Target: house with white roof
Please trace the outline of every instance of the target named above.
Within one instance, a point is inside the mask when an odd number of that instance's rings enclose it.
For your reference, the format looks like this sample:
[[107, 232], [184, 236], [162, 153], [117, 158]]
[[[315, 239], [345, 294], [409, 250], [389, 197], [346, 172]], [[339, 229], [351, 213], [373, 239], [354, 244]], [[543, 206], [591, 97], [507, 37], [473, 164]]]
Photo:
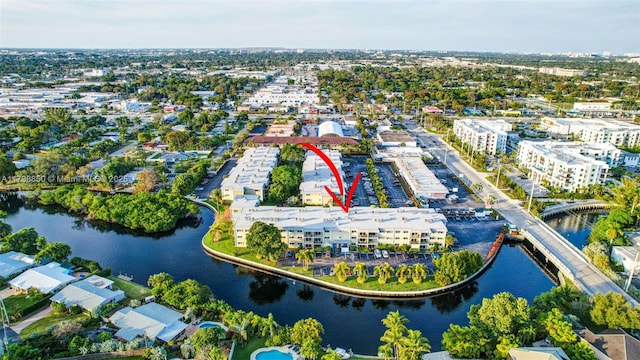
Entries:
[[8, 282], [12, 288], [16, 288], [22, 291], [26, 291], [31, 288], [35, 288], [41, 292], [47, 294], [56, 292], [68, 284], [77, 280], [78, 279], [70, 275], [71, 271], [72, 270], [64, 268], [57, 262], [51, 262], [49, 264], [30, 269]]
[[183, 314], [156, 303], [149, 303], [136, 308], [127, 307], [117, 312], [110, 317], [109, 321], [119, 328], [115, 336], [126, 341], [130, 341], [139, 336], [152, 340], [158, 339], [167, 342], [178, 336], [189, 326], [181, 321]]
[[121, 290], [112, 290], [113, 281], [99, 276], [93, 275], [81, 281], [70, 284], [63, 289], [51, 298], [51, 302], [57, 302], [62, 303], [69, 307], [74, 306], [79, 306], [84, 309], [92, 312], [106, 304], [118, 302], [124, 299], [126, 294]]
[[7, 278], [12, 275], [23, 271], [36, 265], [34, 262], [34, 258], [25, 254], [13, 251], [11, 251], [6, 253], [0, 254], [0, 276], [6, 279]]

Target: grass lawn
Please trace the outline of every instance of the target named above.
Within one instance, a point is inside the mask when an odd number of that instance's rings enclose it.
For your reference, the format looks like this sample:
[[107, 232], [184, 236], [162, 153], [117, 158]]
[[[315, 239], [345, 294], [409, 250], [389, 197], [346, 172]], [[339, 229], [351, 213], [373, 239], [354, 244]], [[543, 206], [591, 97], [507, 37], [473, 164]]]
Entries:
[[151, 289], [142, 285], [132, 282], [121, 279], [114, 276], [110, 276], [109, 279], [112, 280], [117, 288], [123, 290], [128, 298], [135, 299], [141, 299], [151, 295]]
[[[404, 284], [398, 283], [395, 277], [390, 278], [386, 284], [379, 284], [376, 277], [369, 277], [364, 284], [357, 283], [355, 276], [350, 276], [344, 283], [340, 283], [335, 276], [313, 277], [311, 270], [304, 271], [300, 265], [295, 267], [276, 267], [294, 273], [307, 276], [319, 280], [356, 289], [386, 291], [414, 291], [430, 289], [440, 287], [434, 282], [432, 275], [420, 284], [416, 284], [410, 279]], [[229, 233], [221, 229], [222, 233], [221, 240], [217, 242], [213, 241], [213, 230], [206, 234], [204, 240], [204, 244], [217, 251], [236, 256], [243, 259], [275, 267], [273, 263], [268, 262], [264, 260], [258, 260], [250, 251], [245, 248], [237, 248], [233, 246], [233, 239], [231, 239]]]
[[43, 333], [50, 327], [59, 323], [63, 321], [74, 321], [84, 319], [89, 317], [85, 314], [69, 315], [59, 314], [55, 314], [51, 313], [24, 328], [20, 333], [20, 337], [26, 337], [33, 333]]
[[264, 338], [259, 338], [255, 337], [250, 339], [245, 346], [239, 346], [237, 342], [234, 351], [233, 356], [231, 360], [243, 360], [250, 359], [250, 355], [256, 350], [260, 348], [265, 347], [265, 343], [266, 339]]
[[43, 297], [33, 297], [27, 298], [27, 294], [17, 294], [4, 299], [3, 300], [7, 311], [10, 317], [11, 316], [18, 313], [23, 316], [28, 315], [23, 313], [24, 309], [25, 309], [47, 298]]

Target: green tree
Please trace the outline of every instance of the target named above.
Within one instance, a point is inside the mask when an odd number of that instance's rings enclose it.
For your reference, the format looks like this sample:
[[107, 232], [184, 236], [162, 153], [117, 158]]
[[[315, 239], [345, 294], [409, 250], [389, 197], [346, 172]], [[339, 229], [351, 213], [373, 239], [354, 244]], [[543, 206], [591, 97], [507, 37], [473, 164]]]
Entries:
[[14, 233], [4, 237], [2, 244], [1, 251], [4, 252], [12, 251], [21, 252], [28, 255], [36, 255], [46, 244], [46, 239], [38, 234], [33, 227], [21, 229]]
[[577, 336], [573, 330], [571, 323], [565, 320], [561, 312], [558, 308], [555, 308], [550, 311], [543, 314], [540, 322], [545, 328], [548, 333], [551, 340], [556, 346], [564, 347], [568, 344], [573, 343], [577, 341]]
[[494, 357], [498, 359], [507, 359], [510, 349], [520, 347], [521, 345], [515, 335], [511, 334], [507, 335], [503, 335], [499, 337], [497, 343], [496, 348], [494, 351]]
[[322, 334], [324, 334], [324, 329], [322, 325], [318, 320], [311, 318], [307, 318], [296, 322], [291, 329], [290, 338], [292, 342], [301, 346], [306, 342], [304, 341], [310, 340], [317, 344], [322, 344]]
[[531, 315], [531, 310], [525, 298], [516, 298], [511, 293], [503, 292], [493, 296], [493, 298], [483, 300], [481, 305], [472, 305], [468, 315], [470, 325], [478, 328], [496, 337], [502, 335], [515, 334], [522, 343], [529, 343], [535, 335], [535, 329], [533, 329], [533, 334], [531, 334], [533, 323]]
[[368, 273], [366, 264], [362, 262], [356, 262], [354, 267], [353, 270], [357, 277], [356, 281], [360, 284], [364, 284], [367, 281], [368, 277]]
[[66, 261], [72, 252], [71, 246], [65, 243], [59, 242], [53, 243], [48, 243], [35, 255], [34, 260], [38, 262], [51, 261], [57, 262], [61, 263]]
[[414, 283], [416, 284], [420, 284], [427, 276], [426, 268], [423, 264], [419, 263], [415, 263], [415, 264], [411, 266], [411, 277]]
[[423, 337], [421, 332], [417, 330], [408, 330], [406, 336], [400, 340], [401, 344], [399, 352], [399, 360], [418, 360], [422, 359], [422, 355], [431, 351], [431, 347], [429, 341], [426, 337]]
[[188, 307], [195, 309], [199, 309], [206, 305], [209, 302], [213, 300], [213, 293], [209, 287], [201, 284], [195, 280], [191, 279], [187, 279], [172, 287], [163, 295], [162, 299], [168, 304], [179, 309], [184, 309]]
[[331, 350], [331, 349], [327, 351], [326, 352], [321, 358], [321, 360], [342, 360], [342, 355], [338, 354], [335, 350]]
[[393, 267], [387, 263], [386, 262], [374, 267], [373, 274], [374, 276], [378, 275], [378, 283], [380, 284], [384, 284], [393, 276], [394, 272]]
[[464, 280], [481, 268], [483, 263], [482, 256], [478, 253], [467, 250], [463, 250], [455, 253], [445, 253], [439, 258], [434, 260], [433, 262], [436, 267], [435, 276], [435, 280], [439, 285], [444, 286]]
[[379, 348], [379, 352], [394, 359], [399, 359], [399, 351], [402, 346], [402, 342], [405, 341], [405, 335], [408, 330], [405, 325], [408, 321], [408, 319], [397, 311], [393, 312], [390, 312], [382, 321], [386, 329], [381, 338], [380, 339], [384, 344]]
[[153, 295], [162, 297], [166, 293], [175, 285], [174, 278], [169, 274], [165, 272], [160, 273], [156, 274], [150, 276], [147, 282], [148, 285], [152, 287], [151, 292]]
[[225, 330], [220, 327], [211, 327], [197, 330], [191, 337], [190, 341], [195, 350], [196, 354], [205, 355], [209, 352], [211, 346], [218, 346], [222, 340], [226, 338]]
[[593, 322], [598, 325], [603, 325], [613, 329], [619, 328], [630, 329], [640, 329], [640, 309], [632, 307], [622, 294], [610, 293], [605, 294], [597, 293], [593, 300], [592, 309], [591, 307], [590, 315]]
[[411, 275], [410, 269], [406, 264], [402, 264], [396, 269], [395, 274], [396, 278], [397, 277], [399, 283], [401, 284], [405, 284]]
[[275, 226], [259, 221], [252, 224], [246, 235], [248, 249], [254, 253], [259, 259], [263, 258], [274, 262], [278, 259], [281, 253], [286, 250], [286, 244], [281, 239], [281, 231]]
[[188, 145], [191, 141], [191, 137], [189, 133], [185, 131], [171, 131], [164, 137], [168, 145], [170, 150], [175, 151], [181, 151], [187, 149]]
[[[0, 220], [0, 240], [4, 237], [12, 233], [12, 227], [8, 224], [7, 224]], [[5, 219], [8, 215], [5, 211], [0, 210], [0, 219]]]
[[275, 321], [272, 313], [269, 313], [267, 317], [262, 319], [261, 328], [262, 328], [261, 335], [262, 337], [269, 336], [269, 338], [273, 338], [276, 334], [279, 327], [279, 324]]
[[578, 342], [569, 345], [564, 349], [568, 356], [573, 360], [592, 360], [596, 359], [594, 355], [594, 352], [587, 343], [583, 342]]
[[339, 262], [334, 265], [334, 272], [339, 282], [344, 282], [346, 281], [348, 277], [347, 273], [350, 269], [349, 265], [345, 262]]
[[153, 170], [146, 169], [140, 172], [136, 175], [136, 184], [134, 189], [134, 193], [143, 192], [149, 192], [153, 190], [160, 182], [160, 178], [157, 173]]
[[448, 351], [454, 358], [486, 358], [494, 348], [491, 337], [486, 334], [481, 330], [474, 326], [462, 327], [458, 325], [450, 324], [449, 329], [443, 333], [442, 345], [444, 350]]
[[13, 162], [7, 157], [4, 153], [0, 152], [0, 182], [4, 182], [8, 181], [11, 176], [15, 175], [15, 173], [17, 169]]
[[172, 184], [172, 193], [178, 195], [184, 196], [190, 193], [195, 189], [196, 183], [195, 179], [193, 175], [189, 173], [183, 173], [177, 175], [174, 180]]
[[321, 345], [317, 342], [310, 338], [306, 338], [303, 342], [300, 348], [300, 354], [303, 358], [308, 359], [315, 359], [319, 356], [322, 351]]
[[298, 261], [298, 263], [302, 263], [303, 265], [303, 270], [307, 272], [310, 263], [314, 260], [314, 253], [313, 249], [305, 249], [298, 251], [295, 255], [295, 256]]

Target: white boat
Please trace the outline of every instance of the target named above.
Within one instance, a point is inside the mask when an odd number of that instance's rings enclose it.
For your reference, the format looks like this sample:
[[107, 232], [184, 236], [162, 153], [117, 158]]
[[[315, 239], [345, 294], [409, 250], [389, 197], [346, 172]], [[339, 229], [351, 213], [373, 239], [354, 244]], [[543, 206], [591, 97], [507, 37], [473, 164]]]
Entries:
[[342, 357], [342, 359], [349, 359], [351, 356], [352, 355], [345, 350], [346, 349], [339, 348], [335, 348], [336, 353]]

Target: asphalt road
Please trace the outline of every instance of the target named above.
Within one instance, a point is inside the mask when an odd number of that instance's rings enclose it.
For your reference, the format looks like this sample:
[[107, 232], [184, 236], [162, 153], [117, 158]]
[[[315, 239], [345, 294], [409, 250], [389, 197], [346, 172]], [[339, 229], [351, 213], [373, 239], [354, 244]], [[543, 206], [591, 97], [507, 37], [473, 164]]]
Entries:
[[475, 182], [482, 184], [484, 188], [478, 195], [484, 198], [490, 194], [494, 195], [497, 200], [493, 208], [504, 216], [507, 221], [524, 230], [528, 238], [533, 238], [532, 242], [538, 242], [541, 248], [539, 249], [549, 257], [558, 259], [560, 263], [564, 265], [561, 271], [572, 278], [579, 287], [589, 294], [613, 292], [623, 294], [634, 307], [640, 305], [636, 300], [631, 297], [590, 263], [579, 250], [541, 220], [534, 217], [519, 205], [519, 201], [511, 199], [483, 177], [459, 157], [457, 151], [444, 142], [439, 136], [430, 134], [423, 130], [416, 129], [412, 132], [422, 140], [433, 145], [432, 154], [444, 160], [446, 152], [447, 161], [445, 165], [450, 168], [453, 173], [458, 175], [468, 186]]
[[215, 189], [220, 187], [221, 183], [224, 178], [231, 170], [236, 165], [237, 161], [236, 159], [229, 159], [222, 167], [218, 172], [206, 185], [202, 186], [203, 190], [195, 190], [194, 192], [198, 198], [207, 199], [210, 193]]

